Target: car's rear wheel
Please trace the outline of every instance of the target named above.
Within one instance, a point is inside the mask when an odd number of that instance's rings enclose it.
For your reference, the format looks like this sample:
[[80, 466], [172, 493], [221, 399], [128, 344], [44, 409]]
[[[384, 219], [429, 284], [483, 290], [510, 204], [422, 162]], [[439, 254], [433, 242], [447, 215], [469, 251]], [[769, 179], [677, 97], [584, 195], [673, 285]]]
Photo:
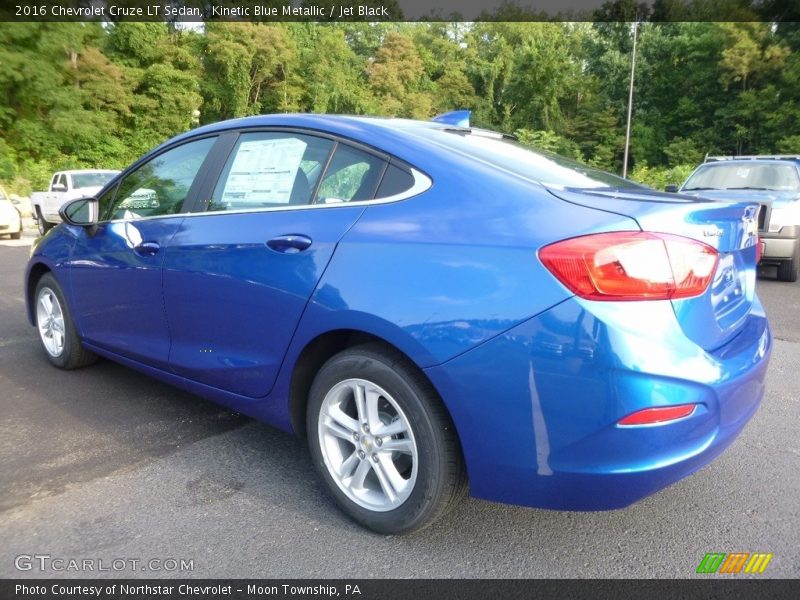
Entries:
[[800, 271], [800, 255], [795, 255], [792, 259], [786, 260], [780, 262], [778, 268], [777, 276], [778, 280], [788, 282], [795, 282], [798, 278], [798, 271]]
[[448, 414], [429, 382], [403, 357], [378, 344], [365, 344], [341, 352], [326, 362], [315, 378], [310, 394], [307, 416], [307, 430], [312, 458], [333, 497], [344, 511], [363, 526], [383, 534], [409, 533], [429, 525], [451, 508], [466, 493], [466, 476], [456, 433]]
[[75, 325], [68, 308], [62, 291], [57, 281], [51, 273], [44, 274], [37, 284], [35, 294], [35, 314], [37, 328], [42, 345], [50, 362], [57, 367], [65, 369], [73, 369], [89, 365], [97, 361], [97, 355], [82, 347]]
[[53, 226], [45, 220], [41, 212], [41, 210], [37, 205], [36, 210], [36, 214], [37, 228], [40, 235], [46, 234]]

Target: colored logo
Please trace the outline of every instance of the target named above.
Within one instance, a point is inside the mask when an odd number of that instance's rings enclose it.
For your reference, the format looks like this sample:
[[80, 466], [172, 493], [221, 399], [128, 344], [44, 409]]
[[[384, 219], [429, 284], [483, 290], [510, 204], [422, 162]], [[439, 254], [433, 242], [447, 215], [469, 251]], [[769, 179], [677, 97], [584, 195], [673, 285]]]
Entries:
[[729, 573], [737, 573], [759, 574], [764, 572], [767, 566], [773, 557], [773, 553], [707, 553], [697, 568], [696, 572], [700, 574]]

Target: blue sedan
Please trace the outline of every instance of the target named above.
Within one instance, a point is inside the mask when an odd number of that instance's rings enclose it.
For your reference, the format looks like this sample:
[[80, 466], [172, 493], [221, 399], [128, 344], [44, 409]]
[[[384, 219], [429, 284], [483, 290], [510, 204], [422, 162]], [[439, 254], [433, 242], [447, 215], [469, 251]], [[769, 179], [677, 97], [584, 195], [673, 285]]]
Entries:
[[658, 192], [552, 154], [533, 151], [498, 133], [473, 128], [462, 117], [431, 122], [320, 115], [274, 115], [226, 121], [181, 134], [152, 151], [106, 185], [95, 198], [72, 201], [61, 209], [64, 222], [35, 243], [26, 276], [27, 309], [50, 363], [63, 369], [83, 368], [103, 356], [306, 438], [315, 466], [337, 504], [357, 522], [379, 533], [406, 533], [433, 523], [468, 492], [483, 499], [558, 510], [600, 510], [624, 507], [692, 473], [716, 457], [733, 441], [759, 406], [772, 344], [769, 326], [756, 292], [757, 204], [715, 202]]

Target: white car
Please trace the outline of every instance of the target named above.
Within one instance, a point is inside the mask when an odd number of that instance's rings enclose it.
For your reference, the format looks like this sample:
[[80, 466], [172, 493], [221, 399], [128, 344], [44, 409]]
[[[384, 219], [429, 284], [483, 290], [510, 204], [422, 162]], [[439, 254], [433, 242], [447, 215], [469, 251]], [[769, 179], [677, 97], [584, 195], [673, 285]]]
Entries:
[[13, 204], [3, 188], [0, 186], [0, 236], [4, 235], [8, 235], [13, 239], [19, 239], [22, 233], [23, 227], [21, 215], [17, 209]]

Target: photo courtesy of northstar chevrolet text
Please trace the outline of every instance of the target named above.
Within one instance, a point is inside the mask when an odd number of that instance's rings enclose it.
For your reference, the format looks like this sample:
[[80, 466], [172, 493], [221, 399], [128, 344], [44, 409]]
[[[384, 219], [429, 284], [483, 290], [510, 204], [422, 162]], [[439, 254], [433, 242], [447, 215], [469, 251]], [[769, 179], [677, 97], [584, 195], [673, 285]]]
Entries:
[[[413, 7], [411, 0], [356, 4], [268, 2], [48, 3], [0, 13], [0, 389], [4, 389], [0, 481], [0, 582], [12, 597], [80, 595], [79, 587], [55, 591], [40, 578], [78, 578], [99, 597], [255, 597], [382, 596], [389, 585], [402, 596], [441, 594], [439, 579], [453, 579], [460, 597], [484, 597], [488, 580], [507, 580], [493, 593], [518, 594], [517, 580], [560, 578], [580, 596], [588, 578], [689, 579], [694, 587], [757, 579], [765, 594], [788, 597], [800, 565], [798, 446], [800, 330], [800, 26], [767, 2], [704, 3], [611, 1], [591, 7], [499, 5]], [[208, 578], [208, 586], [167, 589], [152, 578]], [[126, 590], [102, 587], [97, 578], [125, 579]]]

